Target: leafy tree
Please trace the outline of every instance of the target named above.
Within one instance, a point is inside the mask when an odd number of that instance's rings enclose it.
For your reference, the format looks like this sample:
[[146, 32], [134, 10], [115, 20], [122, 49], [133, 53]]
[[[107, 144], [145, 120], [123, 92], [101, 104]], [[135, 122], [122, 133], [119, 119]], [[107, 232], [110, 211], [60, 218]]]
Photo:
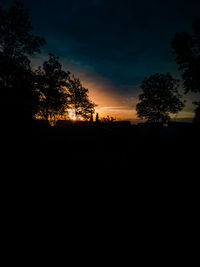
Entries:
[[4, 121], [8, 120], [12, 120], [12, 122], [22, 120], [31, 120], [33, 117], [37, 103], [36, 104], [37, 97], [33, 89], [34, 76], [30, 67], [30, 61], [27, 56], [40, 52], [40, 46], [46, 43], [44, 39], [34, 35], [31, 32], [32, 26], [29, 20], [28, 12], [21, 3], [17, 2], [7, 10], [0, 9], [0, 88], [2, 115]]
[[[190, 34], [186, 32], [178, 33], [175, 36], [172, 43], [173, 50], [177, 57], [176, 56], [176, 61], [179, 66], [179, 70], [183, 71], [182, 72], [183, 84], [185, 91], [185, 93], [192, 92], [200, 93], [200, 20], [199, 18], [192, 26], [193, 30], [193, 34]], [[200, 102], [195, 102], [194, 104], [198, 106], [195, 110], [195, 116], [199, 115], [198, 111], [200, 108]], [[194, 121], [199, 123], [199, 118], [195, 117]]]
[[69, 80], [68, 90], [69, 96], [69, 100], [70, 108], [75, 111], [74, 112], [77, 120], [80, 118], [87, 119], [91, 118], [91, 117], [95, 111], [95, 105], [89, 98], [88, 93], [89, 93], [88, 89], [84, 88], [81, 83], [79, 79], [72, 76]]
[[68, 84], [69, 72], [65, 72], [62, 67], [58, 60], [59, 58], [50, 53], [49, 60], [43, 63], [43, 67], [39, 67], [36, 71], [36, 81], [35, 86], [36, 90], [39, 94], [39, 111], [38, 115], [44, 119], [50, 122], [55, 122], [56, 118], [60, 118], [62, 116], [67, 112], [68, 104], [68, 97], [67, 88]]
[[179, 66], [179, 70], [183, 71], [182, 72], [182, 76], [184, 84], [185, 92], [188, 93], [189, 91], [194, 92], [200, 92], [200, 19], [197, 21], [192, 25], [193, 29], [193, 35], [189, 34], [185, 32], [179, 33], [176, 34], [173, 40], [172, 45], [174, 52], [177, 56], [176, 61]]
[[165, 74], [156, 74], [144, 79], [141, 85], [141, 88], [144, 92], [138, 96], [140, 101], [137, 105], [136, 108], [138, 116], [142, 119], [146, 119], [150, 122], [159, 123], [167, 123], [170, 119], [170, 113], [175, 114], [182, 110], [184, 106], [183, 102], [180, 100], [181, 96], [178, 92], [178, 81], [173, 78], [169, 73]]

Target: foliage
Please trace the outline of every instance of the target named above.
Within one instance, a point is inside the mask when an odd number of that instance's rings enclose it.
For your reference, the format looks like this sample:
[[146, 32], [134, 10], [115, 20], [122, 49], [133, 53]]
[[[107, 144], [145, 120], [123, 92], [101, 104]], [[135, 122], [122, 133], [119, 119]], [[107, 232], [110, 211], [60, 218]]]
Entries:
[[193, 29], [193, 35], [186, 33], [188, 32], [177, 33], [174, 38], [172, 44], [173, 49], [175, 54], [177, 55], [176, 60], [179, 66], [179, 68], [182, 72], [182, 76], [184, 84], [185, 91], [186, 93], [190, 91], [193, 92], [200, 92], [200, 19], [199, 19], [192, 25]]
[[36, 78], [35, 87], [35, 91], [39, 93], [39, 110], [38, 115], [48, 121], [52, 122], [64, 115], [66, 113], [68, 106], [68, 95], [67, 91], [69, 72], [65, 72], [62, 67], [58, 60], [59, 58], [50, 53], [49, 60], [43, 63], [43, 67], [39, 67], [35, 72]]
[[34, 76], [30, 67], [30, 61], [27, 56], [40, 52], [40, 46], [46, 43], [44, 39], [31, 34], [32, 27], [29, 18], [27, 9], [24, 8], [23, 4], [17, 2], [7, 10], [0, 9], [0, 93], [2, 102], [2, 106], [1, 106], [4, 119], [12, 119], [12, 121], [21, 120], [31, 120], [34, 114], [36, 106], [37, 98], [33, 88]]
[[74, 110], [77, 121], [80, 117], [81, 118], [88, 120], [95, 111], [95, 105], [89, 98], [88, 93], [89, 93], [88, 89], [84, 88], [80, 80], [73, 75], [72, 77], [70, 77], [68, 86], [68, 90], [69, 98], [68, 96], [69, 101], [69, 105], [72, 110]]
[[178, 81], [173, 78], [169, 73], [165, 74], [156, 74], [144, 79], [141, 85], [141, 89], [144, 91], [139, 96], [140, 103], [137, 104], [136, 108], [138, 116], [142, 119], [146, 119], [150, 122], [159, 123], [167, 123], [170, 119], [170, 113], [176, 114], [179, 111], [183, 109], [184, 105], [182, 101], [180, 100], [181, 96], [178, 92]]
[[[183, 84], [185, 89], [185, 93], [192, 92], [200, 93], [200, 20], [199, 18], [192, 26], [193, 30], [193, 34], [192, 35], [187, 33], [188, 32], [177, 33], [174, 38], [172, 45], [174, 52], [177, 56], [176, 61], [179, 66], [179, 70], [183, 71], [182, 72]], [[197, 107], [195, 110], [195, 115], [194, 122], [196, 123], [200, 121], [199, 118], [199, 103], [196, 102]]]

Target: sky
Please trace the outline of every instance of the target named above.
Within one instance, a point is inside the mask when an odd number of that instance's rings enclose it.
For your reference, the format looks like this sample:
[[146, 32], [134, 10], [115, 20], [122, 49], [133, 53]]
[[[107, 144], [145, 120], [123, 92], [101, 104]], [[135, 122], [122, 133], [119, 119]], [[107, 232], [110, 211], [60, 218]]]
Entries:
[[[50, 52], [60, 57], [60, 60], [64, 68], [80, 78], [84, 86], [88, 88], [90, 97], [98, 106], [96, 110], [100, 113], [100, 117], [109, 115], [121, 120], [131, 120], [133, 123], [138, 121], [135, 108], [138, 101], [138, 96], [141, 92], [140, 85], [143, 79], [152, 74], [169, 72], [176, 78], [180, 78], [180, 73], [177, 65], [174, 61], [175, 57], [171, 46], [171, 42], [176, 32], [186, 31], [190, 32], [192, 23], [200, 16], [200, 1], [194, 0], [141, 0], [137, 1], [131, 0], [58, 0], [54, 1], [48, 0], [21, 0], [29, 10], [31, 21], [34, 29], [34, 33], [45, 38], [47, 43], [42, 49], [42, 54], [32, 57], [32, 63], [33, 67], [41, 65], [43, 61], [47, 59]], [[196, 100], [198, 94], [189, 94], [183, 98], [188, 101], [183, 111], [176, 116], [179, 119], [190, 120], [194, 115], [192, 102]], [[0, 0], [0, 5], [6, 8], [12, 4], [13, 0]]]

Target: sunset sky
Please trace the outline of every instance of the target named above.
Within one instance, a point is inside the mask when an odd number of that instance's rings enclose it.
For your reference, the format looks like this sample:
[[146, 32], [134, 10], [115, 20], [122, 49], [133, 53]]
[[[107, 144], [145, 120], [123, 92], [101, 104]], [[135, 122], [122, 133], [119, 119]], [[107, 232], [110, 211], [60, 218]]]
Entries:
[[[47, 44], [42, 49], [42, 54], [35, 56], [32, 60], [32, 65], [35, 66], [41, 65], [43, 61], [47, 59], [47, 54], [50, 52], [60, 57], [60, 60], [64, 68], [80, 78], [84, 86], [89, 89], [91, 99], [98, 105], [97, 110], [101, 117], [108, 115], [115, 117], [117, 119], [125, 119], [133, 122], [137, 122], [137, 117], [135, 108], [140, 90], [139, 86], [145, 77], [155, 73], [164, 73], [169, 72], [176, 78], [180, 78], [180, 73], [174, 60], [175, 57], [172, 52], [171, 42], [176, 32], [191, 31], [191, 25], [196, 18], [200, 17], [200, 1], [194, 0], [142, 0], [138, 1], [130, 0], [58, 0], [54, 1], [48, 0], [21, 0], [30, 11], [30, 18], [34, 28], [34, 33], [46, 38]], [[191, 94], [183, 97], [187, 100], [187, 105], [183, 111], [179, 113], [177, 118], [184, 119], [191, 119], [194, 115], [192, 101], [200, 97], [196, 94]], [[1, 7], [9, 7], [13, 1], [9, 0], [0, 0]]]

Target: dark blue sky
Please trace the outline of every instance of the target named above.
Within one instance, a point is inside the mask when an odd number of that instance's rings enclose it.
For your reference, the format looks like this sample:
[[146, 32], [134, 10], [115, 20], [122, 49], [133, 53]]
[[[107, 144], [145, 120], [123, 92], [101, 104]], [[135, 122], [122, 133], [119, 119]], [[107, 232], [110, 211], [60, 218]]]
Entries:
[[[155, 73], [171, 72], [176, 78], [179, 74], [172, 52], [171, 42], [175, 33], [186, 30], [190, 32], [192, 22], [200, 16], [200, 1], [188, 0], [143, 0], [137, 1], [125, 0], [121, 1], [115, 0], [59, 0], [55, 1], [47, 0], [23, 0], [22, 2], [29, 8], [31, 20], [36, 33], [46, 38], [47, 44], [43, 49], [43, 54], [34, 61], [38, 63], [40, 58], [46, 58], [46, 53], [52, 52], [59, 56], [65, 67], [72, 70], [83, 79], [91, 91], [93, 90], [92, 86], [96, 88], [93, 93], [98, 102], [97, 94], [102, 95], [99, 98], [100, 105], [103, 109], [103, 101], [102, 92], [105, 92], [104, 101], [107, 95], [110, 99], [112, 95], [114, 99], [110, 105], [113, 109], [119, 107], [118, 114], [120, 108], [129, 109], [134, 107], [139, 90], [139, 85], [145, 76]], [[189, 116], [189, 112], [191, 112], [191, 106], [189, 103], [185, 110], [185, 117]], [[2, 0], [1, 6], [9, 6], [12, 1], [8, 0]], [[108, 100], [105, 105], [109, 106]]]

